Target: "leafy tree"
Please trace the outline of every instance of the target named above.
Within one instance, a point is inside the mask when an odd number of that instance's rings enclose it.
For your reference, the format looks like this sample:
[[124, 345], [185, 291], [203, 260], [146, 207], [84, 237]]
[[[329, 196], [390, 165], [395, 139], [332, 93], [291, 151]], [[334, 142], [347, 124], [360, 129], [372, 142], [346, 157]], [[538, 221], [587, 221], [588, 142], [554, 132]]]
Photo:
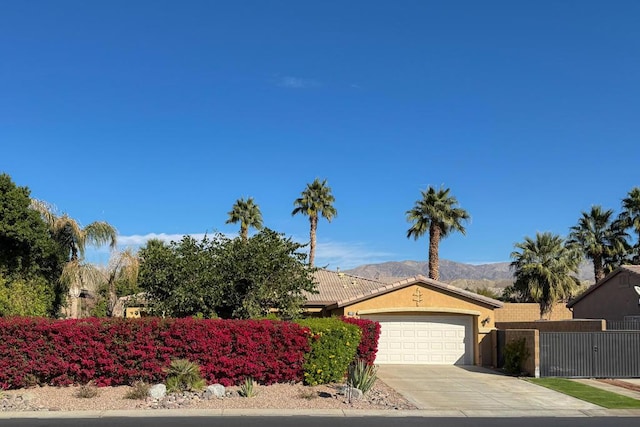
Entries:
[[0, 174], [0, 270], [10, 277], [16, 277], [25, 278], [35, 276], [42, 276], [52, 284], [60, 274], [63, 262], [60, 248], [51, 237], [46, 225], [37, 213], [30, 209], [30, 190], [26, 187], [17, 187], [8, 174]]
[[298, 315], [305, 300], [304, 292], [315, 292], [315, 287], [312, 274], [314, 269], [305, 266], [306, 254], [300, 251], [304, 246], [270, 229], [265, 229], [245, 242], [238, 240], [220, 239], [213, 265], [219, 279], [222, 296], [217, 312], [220, 317], [251, 318], [266, 316], [274, 309], [280, 318], [292, 318]]
[[333, 205], [335, 199], [331, 192], [331, 188], [327, 186], [327, 181], [325, 178], [321, 183], [317, 177], [311, 184], [308, 184], [301, 194], [301, 197], [296, 199], [294, 203], [295, 208], [292, 212], [292, 216], [300, 213], [309, 217], [310, 227], [310, 240], [309, 265], [313, 268], [315, 257], [317, 228], [319, 216], [324, 217], [329, 223], [337, 215], [337, 211]]
[[552, 310], [554, 304], [559, 301], [568, 300], [579, 287], [580, 283], [576, 276], [581, 259], [580, 254], [574, 246], [566, 244], [562, 237], [547, 232], [536, 234], [536, 238], [532, 239], [527, 236], [524, 241], [515, 245], [518, 250], [512, 252], [511, 257], [513, 261], [510, 266], [514, 272], [515, 281], [513, 287], [518, 292], [529, 297], [540, 305], [540, 314], [542, 318]]
[[616, 263], [628, 250], [627, 235], [621, 222], [613, 220], [613, 210], [603, 210], [601, 206], [593, 206], [590, 212], [582, 212], [582, 216], [579, 220], [577, 225], [572, 227], [568, 243], [577, 245], [586, 257], [593, 261], [595, 282], [598, 282], [604, 278], [606, 274], [620, 265]]
[[263, 224], [262, 215], [258, 205], [254, 203], [253, 198], [249, 197], [246, 201], [242, 198], [238, 199], [233, 206], [231, 211], [228, 213], [229, 217], [226, 223], [232, 223], [234, 224], [240, 222], [240, 235], [243, 241], [246, 241], [248, 237], [248, 229], [252, 227], [258, 230], [263, 229]]
[[458, 206], [458, 200], [450, 194], [450, 188], [436, 190], [431, 185], [425, 191], [421, 191], [422, 198], [416, 201], [415, 206], [406, 213], [408, 221], [413, 223], [407, 232], [407, 238], [414, 237], [416, 240], [428, 232], [429, 236], [429, 278], [439, 280], [439, 241], [455, 231], [465, 234], [466, 230], [462, 222], [470, 219], [468, 212]]
[[139, 250], [140, 265], [138, 283], [141, 289], [148, 293], [149, 299], [151, 304], [150, 309], [153, 314], [172, 317], [185, 317], [199, 314], [208, 317], [215, 317], [215, 310], [221, 298], [221, 292], [215, 277], [216, 273], [212, 267], [214, 242], [207, 238], [198, 241], [189, 236], [184, 236], [180, 242], [173, 241], [169, 244], [157, 239], [149, 240], [145, 246]]
[[9, 281], [0, 276], [0, 316], [48, 316], [52, 314], [55, 297], [54, 292], [54, 287], [43, 277], [32, 277], [28, 279], [24, 279], [20, 278]]
[[230, 239], [218, 234], [212, 239], [197, 241], [187, 236], [180, 242], [167, 244], [157, 240], [150, 241], [138, 252], [141, 260], [139, 279], [139, 286], [148, 293], [153, 305], [151, 309], [154, 313], [174, 317], [201, 315], [206, 317], [247, 318], [266, 316], [273, 309], [282, 317], [289, 318], [299, 313], [304, 300], [304, 292], [314, 292], [313, 271], [305, 265], [306, 255], [299, 251], [303, 246], [269, 229], [264, 229], [244, 242], [241, 238]]
[[623, 209], [619, 217], [624, 227], [632, 229], [637, 235], [637, 240], [634, 246], [633, 263], [640, 264], [640, 187], [634, 187], [622, 201], [622, 205]]
[[0, 274], [2, 281], [0, 288], [0, 305], [0, 314], [54, 315], [58, 306], [56, 302], [61, 299], [57, 280], [61, 273], [64, 262], [62, 249], [52, 237], [46, 225], [37, 213], [30, 209], [30, 190], [26, 187], [17, 187], [8, 174], [0, 174]]

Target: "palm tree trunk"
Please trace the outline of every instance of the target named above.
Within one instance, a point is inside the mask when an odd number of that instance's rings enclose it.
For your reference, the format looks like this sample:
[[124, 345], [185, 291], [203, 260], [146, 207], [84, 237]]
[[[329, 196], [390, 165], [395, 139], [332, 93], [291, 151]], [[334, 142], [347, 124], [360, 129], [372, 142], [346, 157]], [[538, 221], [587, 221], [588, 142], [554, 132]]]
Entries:
[[310, 215], [309, 219], [310, 221], [310, 243], [309, 262], [309, 266], [313, 267], [314, 265], [315, 254], [316, 244], [316, 234], [318, 218], [314, 215]]
[[246, 226], [243, 224], [241, 224], [241, 228], [240, 232], [242, 241], [245, 242], [247, 241], [248, 237], [248, 226]]
[[594, 268], [594, 275], [596, 283], [603, 279], [605, 276], [602, 256], [597, 256], [593, 258]]
[[429, 278], [435, 280], [439, 280], [439, 242], [441, 234], [440, 228], [432, 223], [429, 230]]

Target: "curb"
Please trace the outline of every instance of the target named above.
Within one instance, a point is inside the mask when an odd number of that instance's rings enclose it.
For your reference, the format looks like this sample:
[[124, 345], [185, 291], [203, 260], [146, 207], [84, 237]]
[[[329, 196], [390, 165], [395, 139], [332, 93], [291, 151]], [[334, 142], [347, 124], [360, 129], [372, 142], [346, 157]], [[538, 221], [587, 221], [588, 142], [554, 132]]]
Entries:
[[640, 409], [618, 410], [599, 409], [589, 410], [558, 410], [554, 411], [528, 410], [458, 410], [453, 409], [433, 410], [379, 410], [375, 411], [328, 409], [324, 410], [266, 409], [232, 409], [182, 410], [169, 409], [167, 410], [117, 410], [95, 411], [30, 411], [0, 412], [0, 419], [85, 419], [108, 418], [156, 418], [160, 417], [171, 418], [194, 417], [331, 417], [343, 418], [370, 417], [387, 417], [391, 418], [406, 417], [433, 418], [509, 418], [532, 417], [560, 418], [605, 417], [640, 417]]

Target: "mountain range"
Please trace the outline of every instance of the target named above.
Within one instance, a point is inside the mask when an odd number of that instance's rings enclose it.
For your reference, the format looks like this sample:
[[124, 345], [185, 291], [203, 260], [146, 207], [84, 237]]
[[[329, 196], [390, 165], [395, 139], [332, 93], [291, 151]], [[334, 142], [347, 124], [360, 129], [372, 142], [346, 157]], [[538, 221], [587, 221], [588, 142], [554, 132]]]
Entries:
[[[480, 287], [493, 288], [503, 288], [513, 283], [513, 273], [510, 269], [510, 262], [505, 262], [475, 265], [441, 259], [439, 265], [440, 281], [464, 288], [476, 288]], [[405, 278], [420, 275], [428, 277], [428, 261], [392, 261], [383, 263], [362, 265], [343, 272], [356, 276], [378, 280], [384, 282], [391, 282]], [[580, 267], [578, 277], [581, 282], [594, 283], [593, 266], [585, 261]]]

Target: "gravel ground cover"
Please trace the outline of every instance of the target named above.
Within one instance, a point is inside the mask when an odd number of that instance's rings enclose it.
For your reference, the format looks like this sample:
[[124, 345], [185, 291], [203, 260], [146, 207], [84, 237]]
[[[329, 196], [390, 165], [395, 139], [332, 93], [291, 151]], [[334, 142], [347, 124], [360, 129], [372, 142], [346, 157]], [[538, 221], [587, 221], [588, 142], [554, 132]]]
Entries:
[[300, 384], [276, 384], [268, 386], [256, 386], [257, 396], [249, 398], [239, 396], [237, 387], [228, 387], [226, 397], [206, 399], [202, 393], [191, 393], [171, 394], [160, 400], [156, 400], [149, 398], [142, 400], [129, 399], [125, 397], [131, 387], [125, 386], [97, 388], [97, 396], [88, 398], [77, 397], [79, 386], [63, 387], [52, 387], [48, 386], [0, 392], [0, 411], [84, 411], [120, 410], [189, 409], [354, 409], [370, 410], [375, 409], [400, 410], [417, 409], [409, 401], [378, 379], [373, 388], [360, 400], [350, 402], [344, 395], [340, 394], [340, 385], [335, 384], [311, 387]]

